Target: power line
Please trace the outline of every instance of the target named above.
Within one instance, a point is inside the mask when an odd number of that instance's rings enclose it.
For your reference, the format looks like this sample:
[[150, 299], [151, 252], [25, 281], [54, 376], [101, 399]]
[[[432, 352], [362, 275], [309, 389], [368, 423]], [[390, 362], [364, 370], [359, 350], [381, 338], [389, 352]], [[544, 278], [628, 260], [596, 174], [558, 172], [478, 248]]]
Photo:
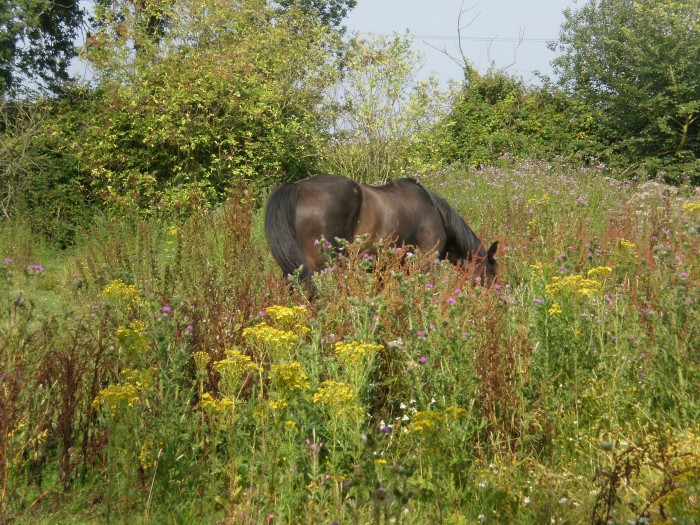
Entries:
[[[524, 43], [547, 43], [558, 40], [557, 38], [530, 38], [508, 37], [474, 37], [462, 36], [460, 40], [465, 41], [483, 42]], [[429, 35], [415, 34], [409, 33], [410, 36], [416, 39], [427, 40], [442, 40], [459, 41], [461, 37], [455, 36]], [[357, 32], [364, 35], [385, 36], [391, 36], [393, 35], [367, 32]]]
[[[527, 43], [547, 43], [558, 39], [532, 38], [504, 37], [464, 37], [464, 36], [460, 39], [466, 41], [487, 42], [497, 42], [516, 43], [520, 42]], [[449, 40], [458, 41], [461, 37], [455, 36], [423, 35], [413, 35], [416, 39], [433, 40]]]

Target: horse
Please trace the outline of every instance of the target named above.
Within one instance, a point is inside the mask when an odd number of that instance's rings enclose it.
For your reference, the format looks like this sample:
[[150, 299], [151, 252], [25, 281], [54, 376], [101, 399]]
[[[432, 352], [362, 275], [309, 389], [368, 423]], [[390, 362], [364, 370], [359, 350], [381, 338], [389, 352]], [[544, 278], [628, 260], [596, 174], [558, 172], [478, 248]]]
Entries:
[[273, 256], [285, 275], [291, 275], [300, 269], [302, 281], [310, 284], [312, 274], [323, 269], [325, 263], [319, 240], [324, 239], [337, 249], [339, 240], [351, 241], [359, 237], [365, 237], [369, 253], [377, 241], [382, 240], [400, 246], [409, 246], [424, 252], [435, 251], [440, 259], [471, 270], [473, 283], [491, 286], [497, 273], [498, 264], [495, 258], [498, 242], [493, 242], [487, 250], [476, 235], [446, 200], [428, 190], [414, 179], [403, 178], [381, 186], [364, 185], [339, 175], [321, 174], [292, 183], [283, 183], [271, 193], [265, 208], [264, 226], [267, 242]]

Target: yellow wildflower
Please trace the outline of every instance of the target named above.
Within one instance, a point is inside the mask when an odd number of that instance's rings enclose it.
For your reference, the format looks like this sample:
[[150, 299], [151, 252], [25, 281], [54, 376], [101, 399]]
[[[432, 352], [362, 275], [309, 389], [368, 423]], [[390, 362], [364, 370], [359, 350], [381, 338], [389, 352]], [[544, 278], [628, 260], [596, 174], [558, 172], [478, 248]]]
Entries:
[[298, 335], [291, 331], [285, 331], [277, 329], [268, 325], [263, 322], [251, 327], [243, 329], [243, 336], [247, 339], [259, 343], [265, 344], [275, 348], [286, 350], [290, 350], [300, 339]]
[[200, 407], [207, 412], [212, 413], [220, 413], [229, 410], [235, 406], [234, 401], [230, 398], [225, 396], [218, 400], [217, 400], [209, 393], [204, 393], [200, 403]]
[[273, 383], [278, 389], [286, 393], [292, 393], [310, 389], [308, 377], [301, 367], [301, 363], [295, 362], [290, 364], [281, 364], [273, 365], [271, 369], [271, 375]]
[[193, 353], [192, 356], [194, 360], [197, 371], [202, 372], [204, 371], [211, 360], [211, 356], [207, 352], [199, 351]]
[[372, 360], [383, 347], [380, 345], [369, 343], [361, 343], [354, 341], [349, 342], [349, 343], [337, 342], [335, 346], [335, 354], [343, 361], [353, 364], [361, 364], [365, 359]]
[[113, 416], [117, 415], [120, 411], [131, 408], [140, 403], [140, 395], [142, 391], [150, 387], [153, 381], [150, 371], [134, 369], [122, 371], [123, 378], [122, 382], [110, 385], [106, 388], [101, 390], [91, 404], [95, 407], [103, 406]]
[[558, 315], [562, 313], [562, 311], [561, 307], [559, 303], [554, 303], [548, 310], [548, 314], [552, 316], [554, 316]]
[[275, 305], [266, 308], [265, 312], [270, 318], [274, 320], [276, 325], [282, 328], [290, 329], [298, 325], [302, 321], [306, 319], [307, 314], [307, 310], [305, 306], [298, 306], [288, 307]]
[[142, 306], [145, 304], [140, 297], [140, 293], [136, 286], [127, 284], [120, 280], [115, 280], [105, 286], [102, 292], [102, 296], [107, 299], [114, 299], [125, 303], [131, 306]]
[[609, 274], [613, 271], [611, 267], [605, 266], [596, 267], [591, 269], [587, 272], [587, 276], [591, 278], [599, 280], [606, 278], [608, 274]]
[[462, 408], [454, 406], [448, 406], [443, 411], [444, 415], [449, 419], [455, 420], [464, 418], [467, 414], [466, 410]]
[[618, 241], [616, 248], [617, 254], [623, 256], [636, 257], [636, 245], [630, 241], [623, 238]]
[[429, 411], [417, 411], [412, 417], [409, 427], [409, 432], [414, 433], [420, 433], [425, 434], [439, 429], [445, 421], [445, 415], [439, 412]]
[[254, 363], [250, 357], [235, 349], [229, 349], [225, 351], [226, 358], [220, 361], [214, 362], [214, 368], [219, 372], [224, 385], [233, 391], [239, 388], [241, 381], [245, 374], [259, 369], [259, 367]]
[[361, 415], [363, 412], [362, 408], [355, 403], [355, 396], [351, 386], [345, 383], [332, 380], [326, 380], [317, 390], [314, 394], [312, 399], [314, 403], [322, 404], [328, 409], [340, 415], [347, 413], [354, 413]]
[[118, 344], [123, 351], [143, 352], [151, 346], [148, 337], [144, 334], [146, 326], [144, 322], [140, 320], [130, 322], [128, 327], [124, 326], [119, 326], [115, 332], [115, 338]]
[[689, 214], [694, 213], [700, 213], [700, 201], [696, 201], [694, 202], [690, 202], [683, 205], [683, 209], [685, 212]]
[[268, 403], [270, 408], [275, 411], [282, 411], [286, 409], [289, 405], [287, 401], [283, 399], [278, 399], [280, 400], [272, 400]]
[[543, 206], [547, 204], [550, 198], [550, 197], [547, 193], [543, 193], [541, 197], [528, 199], [527, 203], [529, 207]]
[[548, 294], [555, 295], [561, 294], [567, 292], [574, 292], [587, 296], [599, 291], [602, 286], [598, 280], [585, 278], [580, 275], [564, 276], [555, 276], [552, 281], [552, 284], [546, 286], [545, 290]]

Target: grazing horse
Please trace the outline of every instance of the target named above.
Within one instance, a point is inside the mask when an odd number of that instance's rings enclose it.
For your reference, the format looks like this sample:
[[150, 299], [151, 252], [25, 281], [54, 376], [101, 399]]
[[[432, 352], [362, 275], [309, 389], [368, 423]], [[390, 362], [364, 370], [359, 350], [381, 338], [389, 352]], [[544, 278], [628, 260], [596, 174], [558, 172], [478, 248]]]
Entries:
[[452, 207], [442, 198], [429, 191], [413, 179], [403, 179], [381, 186], [371, 186], [360, 184], [343, 176], [323, 174], [292, 183], [284, 183], [275, 189], [268, 200], [265, 212], [265, 231], [268, 244], [276, 261], [286, 276], [301, 268], [301, 278], [308, 281], [313, 273], [323, 268], [324, 262], [318, 240], [324, 238], [337, 248], [337, 238], [351, 241], [359, 236], [368, 235], [367, 244], [371, 248], [377, 240], [387, 240], [399, 246], [411, 246], [424, 252], [437, 251], [439, 259], [447, 259], [454, 264], [471, 268], [474, 282], [491, 286], [497, 271], [496, 253], [497, 242], [493, 243], [488, 250]]

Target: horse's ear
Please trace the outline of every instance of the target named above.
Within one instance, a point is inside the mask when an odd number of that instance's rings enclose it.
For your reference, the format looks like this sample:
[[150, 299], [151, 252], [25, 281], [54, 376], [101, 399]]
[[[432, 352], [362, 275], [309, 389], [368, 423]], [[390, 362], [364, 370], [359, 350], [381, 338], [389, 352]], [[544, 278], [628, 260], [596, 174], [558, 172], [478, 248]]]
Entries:
[[487, 254], [487, 258], [490, 263], [495, 263], [495, 255], [497, 251], [498, 243], [498, 241], [494, 241], [488, 250]]

